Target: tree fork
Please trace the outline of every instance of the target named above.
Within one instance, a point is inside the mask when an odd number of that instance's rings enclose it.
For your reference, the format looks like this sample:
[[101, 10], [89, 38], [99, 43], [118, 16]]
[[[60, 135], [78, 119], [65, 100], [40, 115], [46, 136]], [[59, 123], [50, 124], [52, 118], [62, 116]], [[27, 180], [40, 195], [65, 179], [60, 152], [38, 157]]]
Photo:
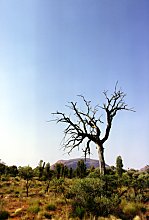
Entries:
[[[126, 95], [121, 89], [117, 90], [117, 83], [116, 83], [114, 91], [109, 97], [108, 91], [104, 91], [103, 93], [105, 97], [106, 102], [102, 106], [96, 105], [95, 107], [91, 106], [91, 101], [87, 101], [82, 95], [78, 96], [82, 98], [86, 109], [82, 112], [77, 106], [77, 102], [70, 102], [68, 106], [72, 112], [74, 117], [68, 116], [64, 113], [58, 111], [52, 114], [58, 117], [54, 120], [58, 123], [65, 123], [67, 126], [64, 131], [63, 148], [65, 149], [69, 149], [68, 152], [69, 154], [74, 148], [78, 147], [79, 148], [81, 144], [85, 141], [87, 142], [84, 152], [86, 157], [86, 153], [90, 154], [90, 142], [96, 143], [98, 152], [99, 162], [100, 173], [104, 175], [106, 170], [105, 166], [104, 153], [104, 149], [103, 144], [108, 140], [112, 125], [113, 120], [116, 115], [118, 111], [124, 110], [128, 111], [132, 111], [134, 112], [133, 108], [128, 108], [128, 106], [125, 102], [124, 99]], [[102, 133], [101, 130], [101, 123], [103, 123], [101, 120], [101, 115], [97, 115], [101, 109], [105, 112], [106, 118], [104, 131]], [[101, 133], [103, 134], [101, 139]]]

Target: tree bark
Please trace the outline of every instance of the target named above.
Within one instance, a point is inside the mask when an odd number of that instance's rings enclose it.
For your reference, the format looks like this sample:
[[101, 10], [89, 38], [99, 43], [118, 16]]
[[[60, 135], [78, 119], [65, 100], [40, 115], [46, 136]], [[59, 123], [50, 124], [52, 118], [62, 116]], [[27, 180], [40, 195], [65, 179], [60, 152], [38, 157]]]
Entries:
[[99, 165], [100, 173], [101, 175], [105, 175], [106, 168], [105, 167], [104, 153], [104, 149], [102, 144], [97, 144], [98, 155], [99, 159]]

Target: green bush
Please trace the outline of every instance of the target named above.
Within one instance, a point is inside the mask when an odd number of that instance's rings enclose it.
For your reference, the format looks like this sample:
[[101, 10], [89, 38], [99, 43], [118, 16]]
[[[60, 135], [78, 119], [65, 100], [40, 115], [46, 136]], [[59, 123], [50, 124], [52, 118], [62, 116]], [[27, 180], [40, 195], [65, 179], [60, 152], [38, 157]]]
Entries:
[[1, 179], [1, 181], [9, 181], [9, 176], [2, 176]]
[[20, 180], [21, 179], [17, 176], [14, 178], [16, 182], [19, 182]]
[[54, 192], [56, 194], [64, 194], [65, 190], [65, 182], [63, 178], [59, 178], [61, 179], [53, 179], [50, 184], [51, 188], [50, 188], [52, 192]]
[[100, 172], [99, 168], [94, 169], [92, 172], [89, 173], [88, 177], [91, 178], [99, 178], [100, 176]]
[[52, 215], [47, 212], [43, 212], [45, 213], [43, 214], [46, 219], [52, 219]]
[[119, 217], [121, 217], [125, 220], [126, 218], [126, 220], [128, 219], [132, 219], [141, 212], [144, 213], [145, 213], [146, 210], [144, 206], [143, 205], [143, 204], [135, 202], [131, 202], [129, 201], [123, 200], [121, 204], [122, 211], [122, 215]]
[[20, 191], [16, 191], [14, 192], [15, 196], [15, 197], [19, 197], [20, 193]]
[[8, 211], [2, 210], [4, 211], [0, 211], [0, 220], [4, 220], [9, 218], [9, 216], [10, 216]]
[[[107, 182], [101, 179], [97, 178], [85, 178], [87, 179], [77, 180], [76, 182], [72, 188], [72, 193], [74, 196], [72, 205], [73, 209], [73, 211], [76, 211], [76, 207], [79, 207], [85, 209], [83, 210], [89, 214], [91, 214], [97, 216], [107, 216], [111, 214], [117, 213], [118, 203], [119, 205], [120, 201], [117, 194], [113, 192], [111, 187], [111, 191], [108, 191], [108, 195], [106, 190], [105, 189]], [[79, 212], [79, 208], [77, 211]]]
[[79, 219], [83, 219], [85, 213], [85, 209], [84, 208], [80, 206], [75, 206], [77, 207], [73, 207], [73, 210], [72, 217], [78, 217]]
[[55, 211], [56, 209], [56, 205], [51, 203], [46, 205], [46, 210], [49, 211]]
[[32, 205], [28, 208], [28, 212], [32, 213], [33, 214], [37, 214], [40, 210], [40, 208], [38, 204], [34, 204]]
[[135, 203], [131, 202], [128, 203], [124, 206], [123, 211], [124, 213], [127, 217], [132, 218], [136, 216], [138, 212], [138, 208]]

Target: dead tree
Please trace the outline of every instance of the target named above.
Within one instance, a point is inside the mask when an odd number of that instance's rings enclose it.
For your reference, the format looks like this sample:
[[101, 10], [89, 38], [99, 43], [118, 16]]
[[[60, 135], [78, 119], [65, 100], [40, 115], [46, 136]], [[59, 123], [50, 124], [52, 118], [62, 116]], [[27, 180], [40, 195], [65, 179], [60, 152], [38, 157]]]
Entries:
[[[95, 143], [97, 147], [99, 159], [99, 163], [100, 173], [104, 176], [105, 172], [104, 147], [103, 146], [109, 137], [112, 125], [113, 120], [116, 115], [118, 111], [125, 110], [130, 111], [134, 111], [133, 108], [129, 108], [127, 104], [125, 103], [124, 99], [126, 95], [121, 89], [117, 89], [117, 82], [114, 91], [109, 97], [108, 91], [104, 91], [103, 93], [105, 97], [106, 102], [102, 106], [98, 105], [94, 107], [91, 106], [91, 101], [87, 101], [81, 94], [80, 97], [82, 98], [85, 105], [85, 111], [80, 110], [77, 106], [77, 102], [70, 102], [68, 107], [72, 110], [73, 116], [68, 116], [64, 113], [58, 111], [52, 114], [56, 115], [55, 121], [58, 123], [65, 123], [67, 126], [64, 131], [64, 137], [62, 145], [63, 148], [68, 150], [69, 154], [74, 148], [79, 147], [86, 139], [86, 146], [84, 150], [85, 155], [90, 154], [91, 148], [91, 142]], [[101, 114], [99, 117], [99, 110], [103, 110], [106, 115], [106, 119], [105, 123], [103, 122], [101, 120]], [[105, 128], [103, 132], [101, 130], [101, 122], [105, 124]]]

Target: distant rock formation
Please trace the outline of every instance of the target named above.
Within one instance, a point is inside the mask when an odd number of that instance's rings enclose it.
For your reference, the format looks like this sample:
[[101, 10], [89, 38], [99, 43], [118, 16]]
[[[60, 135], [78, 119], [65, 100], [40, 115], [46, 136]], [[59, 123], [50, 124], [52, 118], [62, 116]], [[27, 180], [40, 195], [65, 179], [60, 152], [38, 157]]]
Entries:
[[[51, 166], [51, 169], [54, 169], [55, 164], [60, 163], [64, 164], [64, 166], [67, 166], [69, 168], [76, 169], [78, 161], [80, 160], [84, 160], [85, 164], [86, 164], [87, 168], [93, 167], [95, 168], [99, 167], [99, 160], [86, 158], [86, 160], [83, 158], [77, 158], [75, 159], [63, 160], [59, 160], [54, 164]], [[107, 164], [106, 166], [108, 166]]]
[[149, 165], [147, 165], [139, 170], [142, 172], [146, 172], [149, 173]]

